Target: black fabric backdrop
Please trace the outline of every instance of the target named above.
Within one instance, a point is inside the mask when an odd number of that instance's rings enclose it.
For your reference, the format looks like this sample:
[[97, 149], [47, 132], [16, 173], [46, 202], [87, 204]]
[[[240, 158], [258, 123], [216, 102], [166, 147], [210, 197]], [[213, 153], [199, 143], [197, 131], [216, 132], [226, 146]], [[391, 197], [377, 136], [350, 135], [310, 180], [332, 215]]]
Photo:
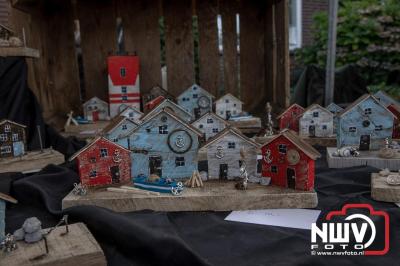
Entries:
[[[400, 209], [393, 204], [373, 201], [370, 196], [370, 173], [377, 170], [369, 167], [358, 167], [345, 169], [329, 170], [326, 165], [324, 157], [316, 162], [316, 189], [319, 200], [318, 209], [322, 210], [319, 220], [320, 223], [330, 210], [339, 210], [345, 203], [368, 203], [373, 205], [375, 209], [387, 211], [390, 216], [390, 250], [387, 255], [379, 257], [323, 257], [310, 255], [310, 231], [304, 230], [223, 221], [229, 212], [181, 212], [169, 213], [146, 211], [123, 213], [118, 213], [105, 209], [92, 206], [73, 207], [61, 212], [61, 200], [72, 188], [78, 178], [74, 164], [70, 163], [60, 166], [50, 165], [40, 172], [30, 176], [25, 176], [20, 173], [12, 173], [0, 174], [0, 191], [11, 194], [20, 201], [17, 205], [8, 205], [6, 216], [6, 231], [11, 232], [20, 227], [26, 218], [36, 215], [42, 222], [44, 227], [54, 226], [65, 213], [69, 214], [70, 222], [84, 222], [102, 247], [109, 265], [298, 265], [400, 265]], [[37, 101], [26, 85], [26, 67], [23, 61], [15, 58], [0, 59], [0, 119], [6, 117], [28, 125], [31, 133], [29, 139], [30, 147], [36, 147], [33, 127], [39, 124], [44, 131], [46, 146], [51, 145], [68, 156], [84, 144], [72, 139], [63, 139], [49, 127], [44, 124]]]

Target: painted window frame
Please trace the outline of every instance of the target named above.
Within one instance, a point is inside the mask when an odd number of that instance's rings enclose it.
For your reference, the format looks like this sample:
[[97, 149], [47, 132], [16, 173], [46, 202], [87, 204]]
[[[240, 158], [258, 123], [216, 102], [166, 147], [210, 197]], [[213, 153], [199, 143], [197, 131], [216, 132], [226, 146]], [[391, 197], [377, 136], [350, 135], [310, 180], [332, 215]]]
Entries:
[[181, 156], [177, 157], [175, 159], [175, 165], [176, 167], [180, 167], [185, 166], [185, 157]]
[[108, 149], [106, 148], [100, 148], [100, 156], [101, 158], [105, 158], [108, 157]]

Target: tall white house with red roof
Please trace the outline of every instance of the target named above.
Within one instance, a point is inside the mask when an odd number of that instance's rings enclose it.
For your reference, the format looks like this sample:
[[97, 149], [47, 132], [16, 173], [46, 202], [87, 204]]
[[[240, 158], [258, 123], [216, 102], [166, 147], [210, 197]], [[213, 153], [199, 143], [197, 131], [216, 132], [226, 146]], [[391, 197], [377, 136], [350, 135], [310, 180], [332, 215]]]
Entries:
[[114, 117], [120, 112], [120, 108], [119, 108], [122, 104], [136, 108], [138, 110], [140, 110], [140, 90], [139, 67], [139, 56], [134, 56], [125, 55], [121, 56], [112, 56], [108, 57], [108, 69], [109, 93], [110, 117]]

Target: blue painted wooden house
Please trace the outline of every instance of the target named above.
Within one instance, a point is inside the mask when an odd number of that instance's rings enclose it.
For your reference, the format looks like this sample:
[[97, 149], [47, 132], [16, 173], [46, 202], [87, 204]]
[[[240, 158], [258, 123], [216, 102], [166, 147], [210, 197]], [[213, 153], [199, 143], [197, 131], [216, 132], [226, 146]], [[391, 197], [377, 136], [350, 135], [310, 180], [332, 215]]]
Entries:
[[202, 136], [202, 133], [182, 119], [173, 112], [167, 109], [163, 109], [144, 120], [137, 128], [132, 130], [127, 137], [129, 145], [128, 147], [131, 151], [132, 167], [132, 178], [142, 174], [146, 176], [153, 175], [161, 176], [167, 178], [174, 178], [179, 179], [191, 177], [193, 171], [198, 169], [198, 165], [197, 154], [199, 146], [199, 140]]
[[187, 89], [181, 94], [177, 98], [177, 103], [181, 106], [187, 111], [191, 113], [194, 119], [198, 119], [199, 118], [206, 113], [212, 111], [213, 100], [214, 96], [198, 85], [194, 84]]
[[334, 115], [333, 122], [333, 133], [335, 134], [337, 133], [338, 119], [338, 115], [342, 110], [343, 112], [343, 108], [338, 105], [334, 103], [330, 103], [326, 108], [328, 110]]
[[6, 206], [6, 202], [17, 203], [17, 200], [13, 198], [12, 197], [2, 193], [0, 193], [0, 242], [4, 239], [5, 235], [5, 216]]
[[399, 105], [399, 102], [394, 99], [385, 92], [380, 90], [374, 94], [375, 98], [376, 98], [386, 107], [390, 106], [392, 104]]
[[384, 146], [385, 140], [386, 138], [391, 139], [393, 130], [394, 115], [373, 96], [369, 94], [365, 94], [358, 99], [341, 112], [338, 116], [337, 141], [337, 147], [350, 146], [355, 146], [362, 150], [377, 150]]
[[125, 137], [128, 135], [129, 131], [130, 132], [139, 125], [138, 123], [124, 116], [116, 116], [116, 117], [112, 119], [108, 125], [102, 130], [102, 135], [109, 140], [114, 142], [126, 148], [128, 147], [129, 143], [128, 144], [129, 139]]
[[155, 107], [148, 112], [143, 116], [142, 116], [141, 120], [144, 121], [151, 117], [156, 113], [163, 109], [169, 110], [170, 111], [174, 113], [183, 120], [187, 122], [189, 122], [193, 120], [193, 118], [192, 114], [182, 107], [178, 105], [169, 99], [165, 99]]

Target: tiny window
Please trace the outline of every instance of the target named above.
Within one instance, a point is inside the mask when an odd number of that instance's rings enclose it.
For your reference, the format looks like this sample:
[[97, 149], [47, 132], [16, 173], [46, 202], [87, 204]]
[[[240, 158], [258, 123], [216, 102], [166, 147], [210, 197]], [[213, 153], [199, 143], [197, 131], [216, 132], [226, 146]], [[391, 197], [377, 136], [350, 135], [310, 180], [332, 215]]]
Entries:
[[11, 130], [11, 126], [8, 124], [6, 124], [5, 127], [5, 132], [10, 132]]
[[115, 138], [114, 137], [113, 142], [118, 142], [118, 140], [119, 139]]
[[212, 131], [214, 133], [218, 133], [219, 132], [218, 128], [213, 128]]
[[220, 115], [223, 115], [223, 111], [222, 112], [221, 110]]
[[207, 120], [208, 125], [209, 124], [213, 123], [213, 119], [209, 118]]
[[107, 157], [108, 156], [108, 152], [107, 148], [101, 148], [100, 151], [100, 157]]
[[278, 147], [279, 153], [286, 154], [287, 150], [287, 146], [284, 144], [279, 144]]
[[90, 159], [90, 163], [96, 163], [96, 158], [95, 157], [91, 157]]
[[236, 113], [236, 110], [233, 110], [233, 114], [236, 115], [237, 111]]
[[270, 171], [270, 172], [274, 173], [278, 173], [278, 169], [277, 166], [273, 165], [272, 164]]
[[120, 68], [120, 73], [121, 77], [125, 77], [126, 75], [126, 69], [127, 68], [124, 67]]
[[193, 86], [193, 90], [197, 90], [197, 86]]
[[243, 162], [244, 161], [240, 160], [237, 162], [239, 163], [239, 167], [241, 167], [243, 163]]
[[375, 131], [382, 131], [383, 130], [383, 126], [382, 125], [378, 125], [376, 126], [375, 127]]
[[126, 86], [122, 86], [121, 89], [121, 93], [127, 93], [127, 87]]
[[349, 127], [349, 132], [356, 132], [356, 127]]
[[226, 98], [225, 103], [229, 103], [229, 100], [227, 99]]
[[2, 154], [12, 153], [11, 152], [11, 146], [2, 146], [0, 152]]
[[176, 167], [183, 166], [185, 166], [185, 161], [184, 157], [176, 157], [175, 163]]
[[161, 118], [161, 122], [164, 122], [164, 124], [167, 120], [167, 116], [162, 116]]
[[322, 129], [325, 130], [327, 130], [327, 125], [322, 125]]
[[199, 128], [203, 128], [204, 127], [202, 123], [201, 125], [200, 123]]
[[8, 140], [7, 135], [8, 134], [0, 134], [0, 141], [7, 141]]
[[13, 135], [12, 133], [12, 141], [18, 141], [19, 139], [18, 133], [14, 133]]
[[166, 125], [161, 125], [163, 126], [159, 126], [159, 134], [168, 134], [168, 126]]
[[151, 132], [151, 128], [146, 128], [146, 132], [149, 133]]
[[128, 99], [128, 98], [125, 94], [123, 97], [122, 95], [122, 100], [125, 101], [129, 100]]
[[263, 164], [261, 159], [258, 159], [257, 162], [257, 173], [261, 173], [262, 171], [262, 166]]
[[127, 125], [125, 124], [123, 125], [122, 126], [122, 130], [127, 130]]
[[97, 110], [99, 108], [96, 106], [94, 106], [94, 110]]
[[133, 112], [129, 112], [129, 116], [130, 118], [134, 117], [134, 113]]
[[364, 112], [366, 115], [371, 114], [372, 114], [372, 109], [370, 108], [366, 108], [364, 111]]
[[235, 104], [237, 103], [233, 104], [234, 107], [238, 106]]
[[198, 94], [193, 94], [193, 98], [195, 99], [198, 98]]
[[89, 174], [90, 179], [91, 178], [93, 178], [97, 177], [97, 170], [91, 170]]
[[313, 117], [319, 117], [319, 112], [313, 112]]
[[91, 111], [93, 109], [92, 106], [88, 106], [88, 110]]
[[228, 142], [228, 148], [231, 149], [235, 149], [235, 142]]

